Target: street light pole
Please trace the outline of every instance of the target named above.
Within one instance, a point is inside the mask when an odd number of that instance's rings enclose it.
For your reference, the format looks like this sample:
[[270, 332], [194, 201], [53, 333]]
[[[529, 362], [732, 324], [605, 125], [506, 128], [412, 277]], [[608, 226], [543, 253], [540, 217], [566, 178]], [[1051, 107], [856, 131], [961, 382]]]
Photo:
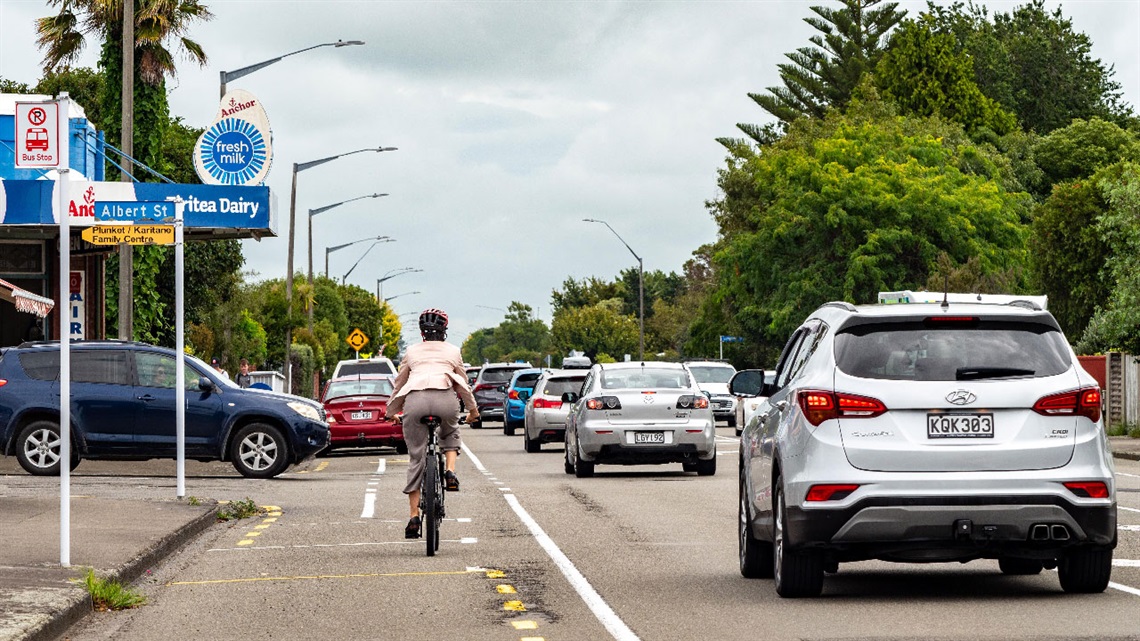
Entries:
[[[314, 216], [344, 204], [367, 198], [377, 198], [390, 195], [386, 193], [375, 193], [373, 194], [361, 196], [337, 203], [314, 209], [310, 209], [308, 213], [308, 284], [312, 289], [314, 276], [312, 259], [313, 255], [313, 245], [312, 241], [313, 233], [313, 224], [312, 220]], [[314, 319], [314, 314], [311, 299], [307, 303], [308, 326], [310, 331], [313, 331]]]
[[385, 303], [386, 302], [390, 301], [396, 298], [407, 295], [420, 294], [420, 291], [412, 291], [410, 292], [406, 292], [388, 297], [383, 299]]
[[287, 308], [285, 350], [284, 354], [286, 387], [287, 393], [292, 393], [291, 359], [290, 355], [292, 335], [292, 299], [294, 271], [294, 251], [297, 174], [301, 171], [347, 156], [368, 151], [379, 152], [397, 150], [394, 146], [361, 149], [304, 163], [293, 163], [290, 198], [286, 285], [286, 302]]
[[325, 276], [328, 277], [329, 271], [329, 255], [333, 252], [364, 242], [370, 241], [381, 242], [394, 242], [395, 239], [393, 239], [387, 236], [375, 236], [361, 239], [340, 245], [327, 247], [325, 249]]
[[644, 360], [644, 297], [643, 260], [606, 221], [588, 218], [582, 220], [585, 222], [600, 223], [605, 225], [626, 247], [637, 260], [639, 265], [639, 360]]
[[355, 40], [347, 41], [339, 40], [336, 42], [319, 44], [296, 51], [249, 66], [233, 71], [220, 71], [220, 94], [219, 99], [224, 98], [228, 81], [243, 77], [279, 61], [284, 58], [318, 48], [329, 46], [338, 47], [366, 44], [362, 41]]
[[408, 267], [391, 270], [381, 277], [377, 279], [377, 289], [376, 298], [378, 303], [382, 301], [382, 283], [387, 280], [403, 274], [422, 272], [424, 270]]
[[347, 278], [374, 247], [382, 242], [394, 242], [395, 239], [384, 237], [383, 241], [378, 238], [352, 266], [342, 278], [342, 285], [347, 285]]

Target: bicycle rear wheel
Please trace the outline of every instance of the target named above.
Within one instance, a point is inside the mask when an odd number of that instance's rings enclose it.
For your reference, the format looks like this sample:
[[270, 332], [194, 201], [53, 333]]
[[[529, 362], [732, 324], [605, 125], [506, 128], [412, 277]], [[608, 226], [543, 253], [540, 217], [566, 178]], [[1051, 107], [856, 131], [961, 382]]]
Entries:
[[442, 498], [442, 481], [439, 475], [439, 468], [437, 462], [433, 460], [426, 461], [424, 472], [423, 499], [424, 506], [422, 520], [425, 529], [424, 534], [427, 556], [434, 556], [439, 546], [439, 528], [440, 522], [439, 517]]

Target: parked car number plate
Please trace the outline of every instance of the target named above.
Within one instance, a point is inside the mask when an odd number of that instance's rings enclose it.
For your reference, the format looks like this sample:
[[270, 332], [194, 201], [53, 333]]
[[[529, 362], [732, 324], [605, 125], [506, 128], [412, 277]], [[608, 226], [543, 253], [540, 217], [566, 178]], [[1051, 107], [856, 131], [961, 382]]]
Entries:
[[927, 418], [928, 438], [994, 438], [994, 423], [993, 414], [987, 413], [928, 413]]
[[373, 415], [371, 411], [357, 411], [351, 413], [349, 417], [353, 420], [371, 420]]
[[655, 432], [634, 432], [634, 443], [665, 443], [665, 436], [664, 432], [657, 431]]

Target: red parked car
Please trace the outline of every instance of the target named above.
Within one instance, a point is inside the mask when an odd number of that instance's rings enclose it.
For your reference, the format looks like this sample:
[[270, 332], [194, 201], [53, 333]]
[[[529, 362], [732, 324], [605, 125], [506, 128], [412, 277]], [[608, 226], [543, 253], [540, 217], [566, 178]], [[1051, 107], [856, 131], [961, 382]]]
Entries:
[[393, 390], [393, 377], [385, 375], [355, 375], [331, 379], [327, 384], [322, 399], [331, 433], [330, 449], [353, 447], [371, 447], [382, 446], [393, 447], [401, 454], [407, 454], [407, 449], [401, 427], [398, 423], [385, 419], [387, 404]]

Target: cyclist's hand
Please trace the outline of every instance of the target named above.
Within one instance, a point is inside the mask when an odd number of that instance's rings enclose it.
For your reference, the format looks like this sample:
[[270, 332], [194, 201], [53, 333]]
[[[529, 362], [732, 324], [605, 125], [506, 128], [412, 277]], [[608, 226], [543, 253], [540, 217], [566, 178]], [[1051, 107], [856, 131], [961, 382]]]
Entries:
[[403, 418], [403, 414], [402, 412], [395, 415], [388, 415], [387, 418], [392, 421], [396, 422], [398, 424], [402, 424]]
[[470, 425], [471, 424], [478, 420], [479, 414], [476, 409], [471, 409], [468, 413], [466, 417], [466, 423]]

